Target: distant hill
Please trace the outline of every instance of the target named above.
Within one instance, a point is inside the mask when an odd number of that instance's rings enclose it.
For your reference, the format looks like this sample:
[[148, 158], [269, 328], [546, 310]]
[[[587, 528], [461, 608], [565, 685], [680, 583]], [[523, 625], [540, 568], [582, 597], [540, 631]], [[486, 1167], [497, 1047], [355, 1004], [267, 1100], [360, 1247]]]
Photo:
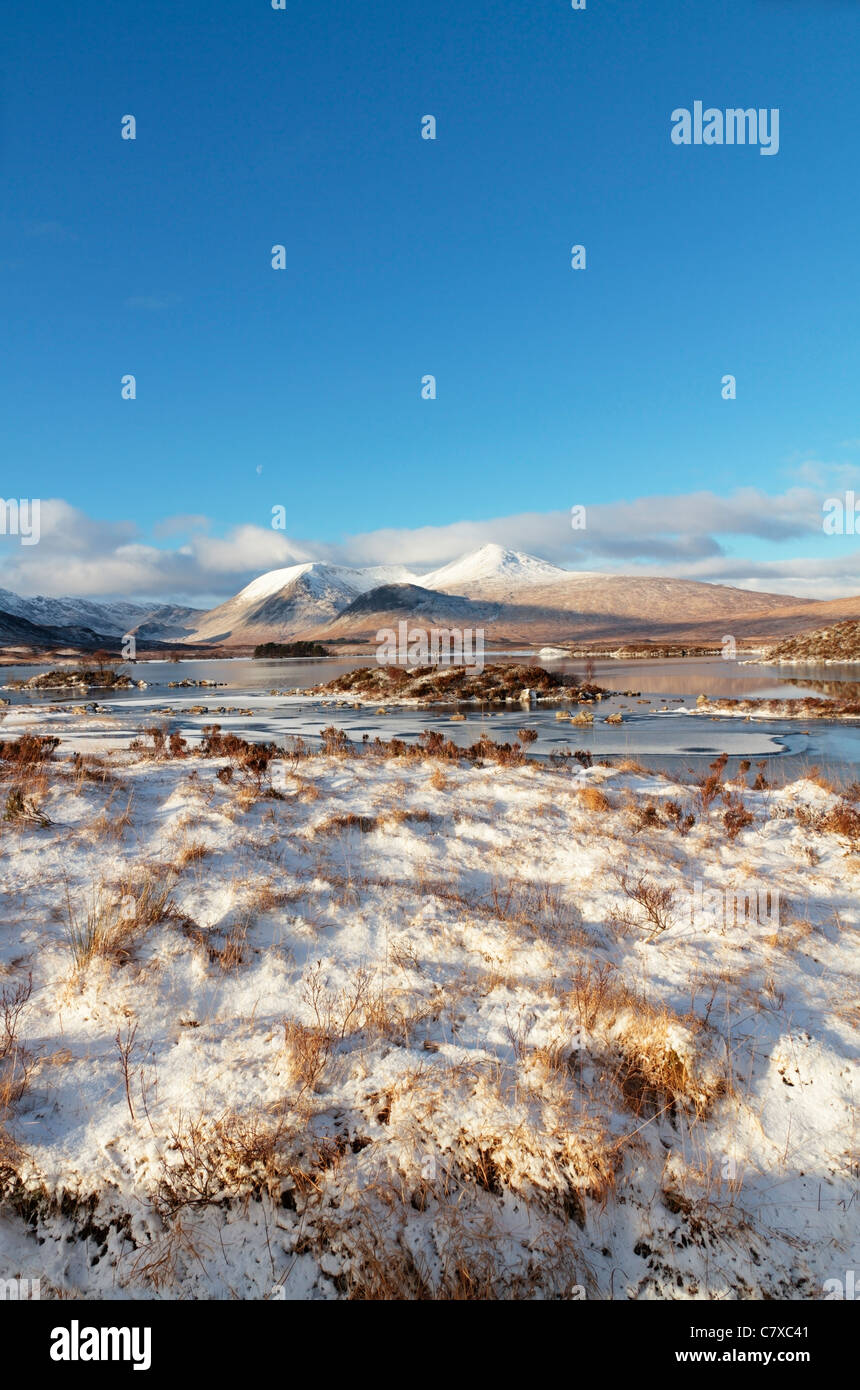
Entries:
[[793, 664], [822, 662], [827, 663], [860, 662], [860, 620], [845, 620], [823, 628], [803, 632], [766, 649], [761, 656], [761, 661]]
[[40, 626], [55, 627], [85, 627], [108, 636], [121, 636], [133, 633], [141, 640], [184, 640], [195, 624], [204, 614], [205, 610], [170, 604], [142, 604], [122, 601], [104, 602], [74, 597], [49, 598], [42, 596], [25, 597], [0, 588], [0, 610]]
[[34, 623], [25, 618], [0, 610], [0, 645], [8, 647], [18, 647], [42, 650], [65, 647], [95, 650], [109, 642], [109, 638], [86, 627], [72, 626], [52, 626]]

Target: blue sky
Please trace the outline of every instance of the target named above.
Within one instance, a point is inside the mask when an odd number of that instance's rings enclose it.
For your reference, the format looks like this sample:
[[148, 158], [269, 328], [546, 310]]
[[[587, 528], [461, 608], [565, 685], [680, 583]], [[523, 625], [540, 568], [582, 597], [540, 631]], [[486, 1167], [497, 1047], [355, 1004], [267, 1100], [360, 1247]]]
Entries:
[[[855, 0], [591, 1], [579, 12], [565, 0], [291, 1], [215, 0], [191, 6], [160, 0], [129, 6], [94, 1], [16, 7], [5, 17], [0, 53], [3, 496], [58, 499], [39, 547], [0, 540], [0, 583], [32, 592], [135, 590], [216, 597], [292, 555], [444, 563], [466, 542], [496, 539], [581, 568], [649, 568], [801, 593], [856, 592], [854, 539], [821, 535], [821, 500], [851, 484], [860, 454], [860, 355], [857, 248], [860, 9]], [[700, 99], [715, 107], [780, 108], [780, 153], [764, 158], [756, 147], [677, 147], [670, 142], [671, 111]], [[585, 504], [601, 524], [578, 536], [564, 522], [572, 504]], [[267, 524], [276, 504], [287, 507], [287, 537]], [[570, 269], [571, 244], [586, 244], [587, 270]], [[420, 139], [421, 116], [437, 117], [437, 141]], [[423, 374], [437, 376], [438, 399], [421, 400]], [[137, 400], [120, 399], [123, 374], [136, 375]], [[271, 269], [273, 244], [287, 246], [287, 270]], [[737, 400], [721, 399], [723, 374], [737, 376]], [[126, 113], [137, 119], [137, 140], [119, 138]]]

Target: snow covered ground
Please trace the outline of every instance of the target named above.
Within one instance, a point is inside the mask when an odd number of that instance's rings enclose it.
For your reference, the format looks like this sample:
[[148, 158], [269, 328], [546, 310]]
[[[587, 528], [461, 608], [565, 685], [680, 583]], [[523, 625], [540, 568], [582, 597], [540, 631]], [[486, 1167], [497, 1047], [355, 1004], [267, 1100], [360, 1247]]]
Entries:
[[535, 1297], [604, 1299], [813, 1298], [857, 1265], [857, 894], [860, 860], [848, 803], [812, 779], [778, 790], [719, 787], [711, 794], [629, 766], [580, 768], [324, 754], [276, 761], [258, 779], [226, 757], [147, 758], [124, 749], [72, 759], [63, 741], [49, 762], [23, 769], [0, 762], [0, 796], [12, 815], [0, 832], [0, 1143], [0, 1277], [41, 1278], [43, 1297]]

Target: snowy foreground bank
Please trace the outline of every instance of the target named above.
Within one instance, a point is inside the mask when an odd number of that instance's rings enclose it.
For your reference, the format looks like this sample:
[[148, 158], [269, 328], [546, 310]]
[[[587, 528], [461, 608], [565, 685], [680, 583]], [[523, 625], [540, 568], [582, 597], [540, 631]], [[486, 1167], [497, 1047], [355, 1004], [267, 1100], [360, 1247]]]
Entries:
[[580, 768], [428, 756], [348, 756], [331, 751], [260, 765], [237, 753], [155, 757], [141, 751], [69, 757], [62, 746], [21, 755], [7, 742], [0, 772], [0, 980], [0, 1273], [41, 1280], [42, 1296], [306, 1298], [373, 1297], [753, 1298], [816, 1299], [858, 1263], [856, 1179], [857, 940], [860, 818], [851, 800], [810, 779], [777, 791], [723, 783], [719, 768], [702, 787], [682, 786], [630, 766]]

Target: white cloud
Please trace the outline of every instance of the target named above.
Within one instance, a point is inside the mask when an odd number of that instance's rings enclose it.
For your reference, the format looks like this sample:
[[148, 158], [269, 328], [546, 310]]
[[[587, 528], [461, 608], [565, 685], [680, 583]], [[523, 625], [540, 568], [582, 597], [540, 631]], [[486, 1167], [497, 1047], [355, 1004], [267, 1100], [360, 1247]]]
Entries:
[[[0, 537], [0, 586], [25, 594], [170, 599], [208, 605], [229, 596], [261, 572], [314, 559], [349, 565], [402, 563], [420, 572], [443, 564], [490, 541], [538, 555], [570, 568], [660, 574], [820, 598], [860, 592], [860, 560], [837, 538], [828, 539], [826, 558], [803, 551], [823, 552], [822, 503], [828, 492], [809, 487], [793, 487], [775, 496], [750, 487], [724, 497], [704, 491], [675, 496], [644, 497], [588, 507], [585, 531], [571, 531], [569, 510], [454, 522], [444, 526], [384, 529], [347, 536], [337, 543], [295, 539], [269, 528], [242, 523], [220, 537], [204, 516], [165, 517], [151, 531], [159, 546], [141, 535], [136, 523], [94, 520], [61, 499], [43, 500], [40, 544], [24, 547], [13, 537]], [[750, 560], [742, 553], [753, 540], [779, 548], [775, 558]]]

